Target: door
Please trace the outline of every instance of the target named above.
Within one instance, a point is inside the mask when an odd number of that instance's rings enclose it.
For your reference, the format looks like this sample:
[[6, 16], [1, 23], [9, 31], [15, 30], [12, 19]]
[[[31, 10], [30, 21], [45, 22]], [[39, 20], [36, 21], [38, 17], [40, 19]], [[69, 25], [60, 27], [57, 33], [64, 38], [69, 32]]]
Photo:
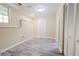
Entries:
[[37, 33], [38, 37], [45, 37], [46, 29], [46, 23], [45, 19], [39, 19], [38, 22], [38, 27], [37, 25], [38, 29], [37, 27]]
[[75, 33], [74, 35], [75, 31], [75, 4], [73, 3], [69, 3], [67, 7], [67, 11], [68, 12], [64, 11], [68, 14], [64, 17], [66, 17], [65, 20], [65, 30], [64, 34], [65, 32], [64, 39], [64, 54], [69, 56], [73, 56], [75, 53], [74, 54], [75, 45], [75, 41], [74, 43], [75, 39]]
[[75, 31], [76, 33], [75, 37], [76, 35], [75, 46], [75, 55], [78, 56], [79, 56], [79, 4], [77, 4], [76, 15], [76, 31]]
[[67, 52], [68, 56], [73, 56], [74, 54], [74, 41], [75, 33], [74, 35], [75, 31], [74, 33], [75, 28], [74, 24], [75, 26], [75, 21], [74, 17], [75, 13], [75, 4], [73, 3], [69, 3], [69, 7], [68, 10], [69, 8], [68, 15], [68, 27], [67, 25], [68, 31], [67, 30], [68, 34], [67, 32], [68, 38], [67, 37], [68, 40], [68, 51]]

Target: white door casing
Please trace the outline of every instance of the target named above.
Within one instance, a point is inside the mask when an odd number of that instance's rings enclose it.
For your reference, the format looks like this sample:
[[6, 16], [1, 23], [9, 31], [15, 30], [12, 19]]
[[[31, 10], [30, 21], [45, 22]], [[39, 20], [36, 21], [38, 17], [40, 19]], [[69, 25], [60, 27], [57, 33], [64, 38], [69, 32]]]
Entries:
[[68, 5], [67, 4], [63, 7], [65, 8], [64, 11], [64, 55], [67, 55], [68, 43], [67, 35], [68, 31], [67, 33], [68, 29], [67, 27], [68, 25]]
[[57, 45], [60, 49], [60, 16], [57, 16], [56, 21], [56, 39]]

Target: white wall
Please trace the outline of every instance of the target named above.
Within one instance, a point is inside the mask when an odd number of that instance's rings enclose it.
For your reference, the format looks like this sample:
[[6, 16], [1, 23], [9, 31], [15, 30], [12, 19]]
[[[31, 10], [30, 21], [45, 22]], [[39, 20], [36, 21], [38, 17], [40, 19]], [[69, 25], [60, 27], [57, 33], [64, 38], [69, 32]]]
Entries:
[[[27, 18], [27, 17], [23, 16], [19, 11], [13, 8], [11, 10], [13, 11], [11, 11], [12, 17], [11, 19], [12, 21], [15, 21], [11, 24], [11, 26], [13, 25], [13, 26], [16, 26], [16, 27], [0, 27], [0, 48], [2, 50], [6, 49], [6, 48], [11, 47], [12, 45], [17, 44], [19, 42], [23, 41], [23, 40], [28, 40], [29, 38], [32, 37], [33, 33], [32, 32], [33, 32], [33, 24], [32, 21], [29, 21], [30, 19]], [[21, 24], [20, 24], [20, 21], [19, 21], [20, 19], [22, 20]], [[21, 26], [20, 26], [21, 25]]]
[[[56, 38], [56, 16], [55, 15], [51, 15], [53, 16], [42, 18], [37, 18], [33, 19], [34, 25], [33, 23], [34, 27], [34, 36], [38, 36], [36, 35], [44, 37], [49, 37], [53, 39]], [[40, 21], [40, 23], [38, 22]], [[41, 19], [42, 20], [40, 20], [40, 19]], [[38, 35], [39, 34], [41, 35]]]

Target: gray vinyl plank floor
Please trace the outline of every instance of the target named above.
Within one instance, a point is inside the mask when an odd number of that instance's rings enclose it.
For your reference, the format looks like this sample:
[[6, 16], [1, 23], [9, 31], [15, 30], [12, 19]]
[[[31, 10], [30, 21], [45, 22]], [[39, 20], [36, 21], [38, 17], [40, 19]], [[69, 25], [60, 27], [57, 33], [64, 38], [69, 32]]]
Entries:
[[1, 56], [63, 56], [63, 54], [59, 53], [59, 51], [58, 47], [56, 43], [56, 40], [54, 39], [40, 38], [34, 38], [32, 39], [27, 41], [17, 46], [10, 49], [5, 52], [2, 53]]

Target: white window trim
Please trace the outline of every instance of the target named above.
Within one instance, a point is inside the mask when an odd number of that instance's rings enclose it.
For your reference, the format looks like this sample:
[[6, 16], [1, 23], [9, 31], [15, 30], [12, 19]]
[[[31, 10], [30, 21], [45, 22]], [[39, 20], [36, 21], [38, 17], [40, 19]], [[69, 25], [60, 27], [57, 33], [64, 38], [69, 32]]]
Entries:
[[8, 24], [9, 23], [10, 15], [9, 17], [9, 12], [10, 8], [6, 5], [4, 4], [0, 4], [1, 5], [6, 8], [7, 8], [8, 12], [7, 10], [8, 16], [8, 23], [0, 22], [0, 24]]

